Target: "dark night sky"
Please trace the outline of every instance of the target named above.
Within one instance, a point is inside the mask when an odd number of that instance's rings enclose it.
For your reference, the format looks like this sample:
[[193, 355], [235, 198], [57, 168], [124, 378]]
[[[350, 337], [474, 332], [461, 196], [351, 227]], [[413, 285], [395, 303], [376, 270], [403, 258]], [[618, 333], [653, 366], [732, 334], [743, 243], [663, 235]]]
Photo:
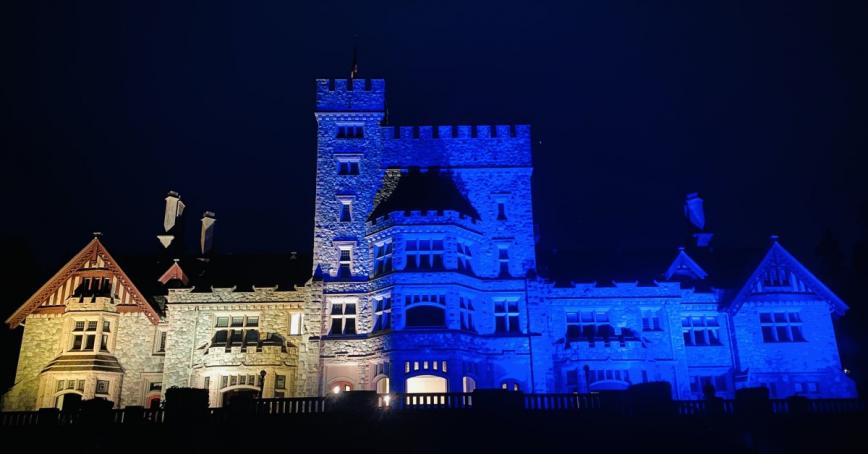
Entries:
[[764, 246], [770, 233], [781, 234], [784, 244], [801, 258], [810, 255], [828, 227], [847, 249], [860, 235], [859, 210], [868, 198], [862, 154], [868, 144], [868, 30], [864, 5], [822, 1], [812, 3], [737, 1], [671, 3], [662, 1], [476, 2], [306, 2], [89, 2], [3, 2], [0, 12], [3, 65], [0, 90], [5, 204], [2, 241], [32, 253], [35, 268], [53, 271], [87, 242], [92, 231], [101, 230], [115, 255], [155, 252], [164, 195], [171, 188], [181, 193], [195, 219], [207, 208], [218, 213], [218, 242], [222, 251], [307, 251], [311, 248], [314, 177], [313, 78], [347, 76], [355, 33], [359, 36], [361, 76], [386, 78], [391, 117], [394, 124], [532, 123], [535, 143], [535, 214], [545, 248], [570, 249], [636, 247], [674, 248], [682, 241], [684, 220], [680, 209], [685, 193], [697, 190], [706, 199], [707, 215], [719, 245]]

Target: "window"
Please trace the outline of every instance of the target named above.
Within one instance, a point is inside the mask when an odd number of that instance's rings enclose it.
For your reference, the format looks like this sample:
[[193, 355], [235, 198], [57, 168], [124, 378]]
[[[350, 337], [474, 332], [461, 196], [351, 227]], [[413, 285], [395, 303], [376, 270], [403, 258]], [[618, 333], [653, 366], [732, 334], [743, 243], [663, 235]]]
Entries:
[[461, 242], [457, 242], [457, 258], [458, 262], [457, 267], [458, 271], [468, 273], [473, 273], [472, 266], [472, 255], [470, 247], [467, 243]]
[[161, 391], [162, 389], [162, 382], [153, 382], [149, 383], [149, 392]]
[[203, 388], [206, 389], [210, 389], [210, 376], [205, 376], [204, 379]]
[[660, 310], [642, 310], [642, 331], [662, 331], [660, 319]]
[[603, 381], [620, 381], [628, 383], [631, 383], [629, 370], [611, 369], [588, 369], [587, 374], [589, 383], [591, 384]]
[[231, 376], [221, 376], [221, 389], [233, 386], [249, 386], [253, 387], [257, 386], [261, 386], [261, 382], [257, 385], [256, 375], [233, 375]]
[[682, 318], [682, 329], [685, 345], [690, 346], [713, 346], [721, 344], [719, 337], [719, 324], [717, 316], [689, 316]]
[[337, 138], [359, 139], [364, 137], [363, 132], [363, 127], [359, 125], [347, 125], [343, 126], [338, 126]]
[[332, 302], [331, 319], [331, 328], [329, 334], [333, 336], [338, 335], [352, 335], [356, 334], [356, 303], [342, 302]]
[[375, 260], [374, 266], [375, 270], [375, 275], [380, 275], [393, 271], [392, 260], [393, 247], [391, 239], [379, 244], [374, 244]]
[[473, 321], [473, 314], [474, 308], [471, 299], [463, 296], [459, 298], [460, 320], [460, 329], [466, 331], [475, 332]]
[[343, 198], [339, 200], [341, 205], [340, 209], [339, 220], [341, 222], [351, 222], [352, 218], [351, 217], [352, 208], [351, 210], [352, 200], [353, 199]]
[[85, 380], [79, 380], [71, 379], [69, 380], [58, 380], [56, 384], [56, 392], [60, 392], [66, 390], [75, 390], [80, 392], [84, 392]]
[[90, 297], [92, 303], [96, 297], [108, 297], [112, 296], [111, 285], [111, 278], [107, 277], [103, 278], [99, 277], [94, 278], [86, 278], [82, 279], [79, 285], [73, 292], [73, 296], [79, 298], [79, 302], [83, 302], [85, 297]]
[[[69, 351], [93, 351], [95, 347], [98, 334], [98, 329], [99, 324], [97, 320], [89, 320], [85, 321], [79, 320], [75, 320], [73, 327]], [[109, 333], [103, 335], [99, 334], [100, 340], [100, 346], [102, 351], [108, 351], [108, 337]]]
[[155, 353], [165, 353], [166, 349], [167, 331], [158, 330], [155, 344]]
[[503, 277], [510, 277], [509, 264], [509, 252], [507, 244], [498, 244], [499, 275]]
[[290, 324], [289, 335], [301, 335], [302, 331], [302, 325], [303, 313], [298, 312], [290, 314]]
[[495, 326], [495, 332], [503, 334], [508, 333], [512, 334], [521, 333], [519, 311], [519, 304], [517, 300], [495, 300], [494, 304]]
[[245, 349], [249, 347], [258, 347], [260, 342], [259, 323], [259, 317], [250, 315], [225, 315], [216, 317], [215, 329], [211, 344], [212, 347], [225, 347], [227, 351], [233, 347], [241, 347]]
[[406, 243], [406, 264], [405, 269], [412, 270], [442, 269], [443, 265], [444, 243], [442, 239], [409, 239]]
[[345, 279], [351, 277], [352, 269], [352, 253], [351, 246], [341, 246], [339, 250], [339, 257], [338, 270], [337, 277]]
[[429, 328], [445, 327], [445, 317], [446, 299], [445, 295], [439, 294], [418, 294], [414, 295], [405, 295], [406, 327]]
[[285, 389], [286, 385], [286, 376], [284, 375], [276, 375], [275, 378], [275, 389], [279, 389], [281, 390]]
[[103, 380], [97, 380], [96, 389], [95, 393], [98, 394], [108, 394], [109, 392], [109, 381]]
[[337, 157], [337, 167], [338, 175], [358, 175], [360, 170], [360, 163], [358, 157]]
[[614, 335], [614, 329], [610, 324], [608, 311], [590, 310], [591, 311], [567, 312], [567, 331], [566, 336], [568, 341], [579, 340], [585, 340], [592, 341], [596, 339], [602, 339], [605, 341]]
[[391, 296], [387, 296], [383, 297], [377, 298], [374, 301], [374, 315], [375, 319], [373, 332], [388, 330], [391, 329], [391, 320], [392, 300]]
[[768, 343], [789, 342], [805, 342], [802, 331], [802, 321], [798, 312], [768, 312], [766, 313], [760, 313], [760, 323], [764, 342]]
[[497, 215], [496, 219], [499, 221], [504, 221], [507, 219], [505, 211], [505, 201], [501, 200], [497, 201]]

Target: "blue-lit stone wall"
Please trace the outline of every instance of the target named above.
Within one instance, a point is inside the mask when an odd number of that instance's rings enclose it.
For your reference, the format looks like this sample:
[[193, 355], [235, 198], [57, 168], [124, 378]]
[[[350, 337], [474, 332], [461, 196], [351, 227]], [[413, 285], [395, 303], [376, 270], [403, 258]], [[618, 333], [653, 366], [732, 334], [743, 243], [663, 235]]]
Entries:
[[[731, 310], [722, 291], [699, 292], [676, 283], [596, 285], [592, 283], [561, 287], [527, 272], [536, 269], [531, 186], [531, 133], [528, 125], [384, 126], [385, 82], [381, 80], [320, 80], [316, 81], [318, 133], [314, 262], [319, 297], [311, 297], [306, 326], [311, 340], [301, 357], [310, 395], [328, 392], [336, 386], [405, 392], [408, 379], [421, 375], [446, 378], [446, 392], [466, 391], [469, 382], [481, 388], [516, 386], [527, 392], [585, 392], [626, 387], [644, 381], [670, 381], [676, 399], [702, 398], [702, 387], [711, 383], [719, 396], [732, 397], [737, 387], [768, 385], [773, 396], [852, 397], [856, 391], [840, 365], [829, 303], [821, 298], [799, 304], [807, 342], [774, 345], [763, 342], [758, 312], [752, 302]], [[414, 166], [426, 171], [448, 171], [456, 187], [479, 214], [479, 220], [454, 211], [407, 210], [368, 220], [370, 213], [395, 190], [398, 180]], [[437, 238], [443, 241], [441, 270], [409, 270], [407, 242], [415, 238]], [[440, 326], [408, 327], [408, 305], [419, 295], [433, 295], [444, 315]], [[608, 339], [570, 335], [569, 325], [589, 313], [604, 318], [612, 334]], [[335, 306], [341, 308], [354, 304], [354, 330], [350, 333], [332, 332]], [[692, 319], [714, 333], [699, 345], [687, 345], [684, 332]], [[391, 272], [376, 274], [377, 246], [391, 241]], [[390, 302], [390, 329], [377, 329], [378, 303], [386, 297]], [[459, 244], [471, 245], [473, 272], [458, 269]], [[510, 331], [498, 330], [497, 316], [505, 309], [513, 316]], [[472, 327], [462, 326], [467, 301], [472, 302]], [[350, 274], [340, 277], [338, 267], [350, 257]], [[765, 303], [789, 308], [791, 301]], [[349, 173], [341, 162], [357, 163]], [[340, 218], [349, 203], [350, 218]], [[500, 272], [505, 259], [509, 273]]]

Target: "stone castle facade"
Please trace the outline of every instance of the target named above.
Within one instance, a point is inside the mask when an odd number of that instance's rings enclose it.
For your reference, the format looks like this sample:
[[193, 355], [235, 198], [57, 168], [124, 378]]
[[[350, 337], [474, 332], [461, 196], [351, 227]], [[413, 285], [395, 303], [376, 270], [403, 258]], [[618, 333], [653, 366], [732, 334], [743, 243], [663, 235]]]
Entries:
[[848, 307], [775, 240], [735, 286], [720, 288], [704, 258], [710, 234], [705, 233], [700, 198], [688, 199], [686, 210], [696, 230], [697, 248], [675, 251], [652, 280], [559, 284], [538, 273], [531, 195], [531, 133], [528, 125], [386, 127], [384, 80], [316, 80], [317, 167], [313, 264], [305, 284], [293, 288], [224, 285], [209, 275], [214, 216], [206, 212], [199, 241], [201, 256], [189, 262], [176, 258], [179, 228], [185, 206], [177, 194], [169, 193], [161, 241], [166, 252], [156, 289], [150, 279], [133, 280], [96, 237], [7, 320], [8, 327], [24, 329], [15, 384], [3, 397], [3, 410], [22, 410], [63, 405], [71, 400], [105, 397], [119, 407], [157, 404], [170, 386], [208, 388], [211, 406], [221, 406], [237, 394], [254, 393], [267, 397], [309, 396], [351, 390], [375, 390], [379, 392], [469, 392], [476, 388], [501, 388], [539, 393], [582, 393], [623, 388], [645, 381], [669, 381], [676, 399], [699, 399], [709, 385], [721, 397], [731, 397], [738, 387], [767, 386], [772, 396], [855, 397], [855, 386], [842, 370], [833, 323]]

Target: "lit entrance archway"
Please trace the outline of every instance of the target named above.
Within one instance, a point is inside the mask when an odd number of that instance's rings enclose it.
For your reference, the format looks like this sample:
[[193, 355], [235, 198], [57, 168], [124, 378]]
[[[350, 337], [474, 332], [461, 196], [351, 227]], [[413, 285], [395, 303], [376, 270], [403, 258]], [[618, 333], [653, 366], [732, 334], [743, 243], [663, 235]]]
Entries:
[[71, 392], [58, 395], [55, 400], [55, 407], [62, 411], [76, 411], [79, 409], [82, 399], [82, 395], [78, 393]]
[[239, 388], [223, 392], [223, 406], [232, 406], [233, 400], [244, 401], [251, 401], [259, 397], [259, 390], [250, 388]]
[[447, 379], [443, 377], [432, 375], [420, 375], [406, 379], [406, 393], [447, 393]]

